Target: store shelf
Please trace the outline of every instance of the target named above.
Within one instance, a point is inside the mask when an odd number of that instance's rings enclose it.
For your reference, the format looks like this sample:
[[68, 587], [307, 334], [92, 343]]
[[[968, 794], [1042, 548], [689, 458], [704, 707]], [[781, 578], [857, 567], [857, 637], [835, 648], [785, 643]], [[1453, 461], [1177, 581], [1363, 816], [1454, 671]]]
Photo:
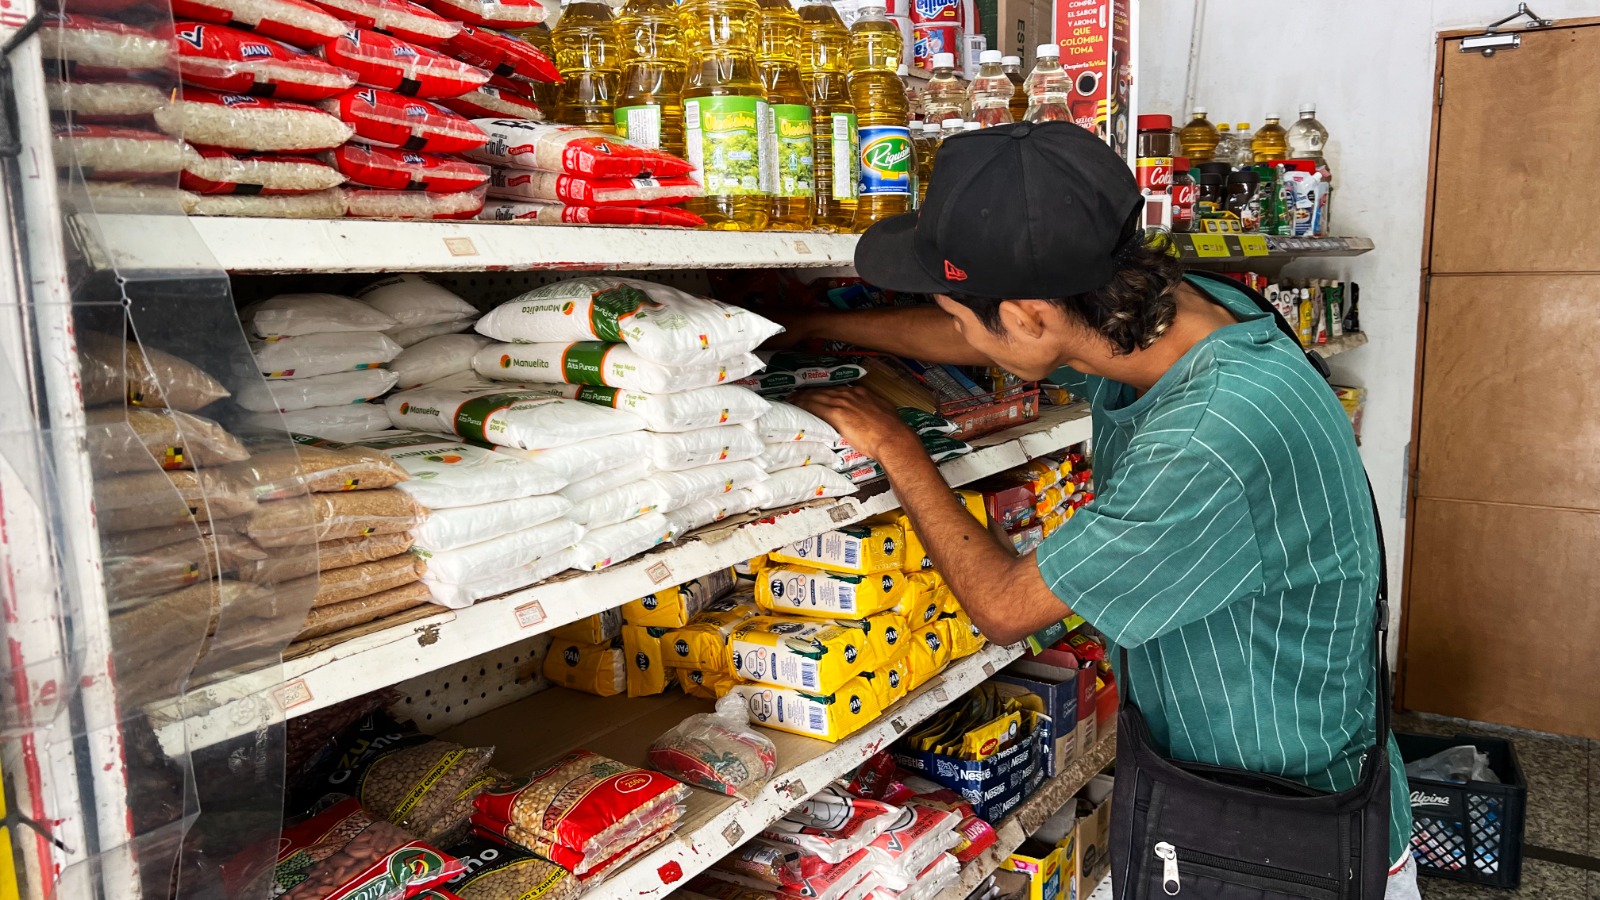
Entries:
[[1115, 759], [1115, 738], [1111, 737], [1097, 742], [1063, 771], [1045, 782], [1019, 807], [995, 826], [997, 842], [987, 850], [964, 865], [958, 882], [937, 896], [936, 900], [963, 900], [1052, 815], [1096, 775]]
[[[403, 622], [283, 663], [279, 667], [194, 690], [181, 702], [150, 709], [151, 720], [164, 747], [207, 746], [256, 727], [278, 715], [297, 716], [525, 640], [556, 627], [761, 554], [812, 535], [899, 507], [893, 492], [881, 484], [861, 493], [758, 519], [747, 517], [698, 532], [679, 542], [598, 573], [569, 576], [479, 602], [470, 607]], [[959, 486], [1089, 439], [1091, 424], [1085, 404], [1046, 408], [1034, 422], [975, 440], [975, 452], [940, 466], [948, 483]]]
[[236, 274], [516, 271], [534, 269], [585, 270], [635, 270], [852, 267], [857, 235], [783, 232], [712, 232], [678, 229], [588, 226], [533, 226], [487, 222], [217, 218], [146, 215], [106, 215], [95, 223], [77, 222], [72, 230], [86, 257], [98, 268], [138, 271], [226, 270]]
[[1113, 900], [1114, 896], [1111, 877], [1108, 875], [1096, 888], [1089, 896], [1086, 900]]
[[1263, 261], [1279, 263], [1298, 258], [1338, 258], [1358, 256], [1374, 250], [1374, 242], [1364, 237], [1334, 236], [1319, 238], [1300, 238], [1258, 235], [1216, 235], [1172, 234], [1171, 238], [1177, 254], [1184, 262], [1199, 265]]
[[1352, 332], [1330, 340], [1327, 344], [1316, 345], [1310, 349], [1316, 350], [1324, 359], [1356, 349], [1368, 343], [1368, 338], [1365, 332]]
[[[991, 646], [958, 662], [881, 715], [873, 724], [836, 744], [763, 729], [776, 746], [780, 771], [753, 801], [745, 802], [699, 790], [693, 792], [683, 819], [675, 827], [673, 840], [638, 860], [608, 881], [583, 895], [585, 900], [653, 900], [676, 889], [837, 778], [845, 774], [1021, 655], [1021, 646]], [[690, 714], [710, 711], [712, 703], [680, 695], [628, 700], [621, 698], [602, 699], [554, 688], [487, 713], [441, 733], [440, 737], [466, 745], [495, 745], [494, 765], [505, 772], [526, 772], [575, 748], [585, 748], [629, 764], [645, 766], [648, 744]], [[529, 722], [564, 722], [562, 729], [530, 729]]]

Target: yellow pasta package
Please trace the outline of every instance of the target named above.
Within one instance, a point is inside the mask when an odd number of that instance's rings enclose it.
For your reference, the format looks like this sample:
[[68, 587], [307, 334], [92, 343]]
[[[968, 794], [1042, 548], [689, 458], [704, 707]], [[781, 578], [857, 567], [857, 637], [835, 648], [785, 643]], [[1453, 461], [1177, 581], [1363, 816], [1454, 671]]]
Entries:
[[873, 689], [881, 709], [886, 710], [909, 693], [911, 677], [910, 653], [903, 653], [893, 662], [879, 667], [870, 672], [864, 672], [862, 677], [867, 679]]
[[752, 721], [770, 728], [833, 742], [844, 738], [872, 722], [881, 711], [875, 692], [866, 679], [858, 677], [848, 681], [831, 694], [817, 694], [794, 689], [767, 685], [737, 684], [729, 692], [738, 695], [746, 701]]
[[759, 616], [740, 624], [729, 641], [732, 661], [731, 673], [746, 680], [790, 687], [813, 693], [829, 694], [859, 673], [865, 664], [867, 639], [864, 628], [830, 622], [779, 616]]
[[626, 625], [669, 628], [682, 627], [688, 623], [689, 615], [679, 588], [675, 586], [662, 589], [638, 599], [630, 601], [622, 606], [621, 614]]
[[673, 676], [682, 690], [687, 694], [694, 697], [711, 700], [719, 699], [727, 693], [738, 681], [730, 675], [720, 672], [712, 672], [696, 669], [673, 669]]
[[623, 625], [621, 634], [626, 672], [626, 688], [628, 697], [655, 696], [666, 690], [667, 672], [662, 660], [662, 638], [670, 629], [630, 625]]
[[606, 697], [622, 694], [627, 688], [622, 649], [610, 645], [557, 640], [552, 643], [543, 665], [543, 675], [553, 683], [571, 689]]
[[914, 628], [930, 624], [943, 613], [942, 593], [938, 590], [943, 584], [943, 578], [935, 571], [930, 570], [907, 576], [908, 587], [900, 602], [891, 610], [904, 617], [908, 625]]
[[905, 536], [901, 526], [893, 523], [863, 523], [821, 533], [773, 551], [767, 555], [776, 564], [791, 563], [845, 574], [866, 575], [902, 569], [905, 563]]
[[749, 602], [749, 594], [736, 594], [730, 597], [712, 604], [704, 611], [694, 616], [686, 626], [672, 630], [663, 636], [663, 664], [670, 668], [683, 669], [699, 669], [720, 672], [729, 672], [728, 638], [741, 623], [759, 614], [760, 610]]
[[911, 680], [910, 689], [919, 687], [943, 670], [950, 660], [950, 643], [946, 621], [942, 619], [912, 631], [909, 655]]
[[982, 649], [989, 642], [964, 610], [958, 609], [940, 620], [946, 625], [950, 646], [950, 656], [952, 660], [964, 658]]
[[554, 638], [577, 643], [600, 644], [610, 641], [619, 636], [623, 617], [618, 609], [610, 609], [552, 629], [550, 633]]
[[871, 575], [847, 575], [791, 565], [768, 568], [756, 587], [756, 602], [764, 610], [816, 618], [835, 619], [860, 619], [893, 608], [906, 592], [906, 576], [899, 572], [884, 572]]

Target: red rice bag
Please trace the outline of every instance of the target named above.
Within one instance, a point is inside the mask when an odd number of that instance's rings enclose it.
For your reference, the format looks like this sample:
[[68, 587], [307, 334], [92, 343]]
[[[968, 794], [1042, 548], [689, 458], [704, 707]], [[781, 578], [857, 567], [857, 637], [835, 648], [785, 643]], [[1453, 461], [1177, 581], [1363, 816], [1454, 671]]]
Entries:
[[488, 146], [470, 155], [476, 161], [499, 167], [542, 170], [596, 178], [627, 178], [650, 175], [660, 178], [690, 174], [694, 169], [687, 161], [661, 151], [644, 149], [616, 137], [574, 126], [503, 119], [485, 119], [476, 122], [489, 136]]
[[629, 206], [646, 206], [675, 204], [702, 195], [703, 190], [692, 178], [685, 176], [654, 178], [642, 176], [630, 178], [588, 178], [555, 172], [496, 168], [491, 176], [490, 191], [495, 197], [519, 200], [549, 200], [575, 206], [597, 207], [618, 205]]
[[459, 97], [438, 101], [441, 105], [469, 119], [507, 117], [541, 122], [544, 118], [542, 110], [532, 98], [509, 89], [493, 85], [484, 85]]
[[459, 859], [413, 838], [395, 826], [367, 815], [355, 798], [347, 798], [300, 823], [284, 828], [280, 839], [277, 864], [271, 875], [285, 900], [319, 900], [330, 897], [401, 897], [442, 884], [465, 871]]
[[474, 189], [487, 182], [489, 173], [486, 167], [453, 157], [376, 146], [359, 142], [351, 142], [333, 151], [331, 157], [334, 167], [354, 185], [391, 190], [424, 191], [439, 193], [452, 193]]
[[347, 23], [305, 0], [171, 0], [173, 17], [234, 27], [300, 47], [316, 47], [343, 34], [348, 28]]
[[244, 194], [267, 195], [304, 194], [336, 187], [344, 181], [344, 177], [330, 166], [309, 157], [277, 154], [234, 151], [213, 147], [195, 147], [196, 156], [189, 160], [180, 176], [180, 188], [200, 194]]
[[866, 848], [901, 816], [901, 810], [880, 801], [852, 797], [835, 786], [830, 785], [761, 832], [762, 837], [799, 847], [802, 852], [818, 856], [831, 863], [841, 862]]
[[437, 47], [455, 35], [463, 26], [409, 0], [313, 0], [320, 6], [360, 27], [384, 33], [421, 46]]
[[356, 81], [353, 76], [317, 57], [247, 32], [219, 25], [180, 21], [159, 33], [171, 40], [177, 53], [179, 70], [186, 83], [231, 94], [246, 94], [298, 101], [315, 101], [334, 96], [352, 87]]
[[185, 89], [180, 101], [155, 112], [154, 117], [159, 127], [170, 134], [182, 135], [194, 143], [234, 150], [296, 152], [327, 151], [352, 137], [352, 129], [336, 117], [313, 106], [268, 98], [226, 94], [197, 88]]
[[344, 190], [346, 216], [364, 218], [409, 219], [473, 219], [484, 205], [484, 188], [477, 189], [447, 194], [412, 191], [393, 191], [357, 188]]
[[190, 152], [183, 142], [160, 132], [114, 126], [58, 123], [51, 125], [57, 164], [64, 167], [75, 161], [86, 177], [99, 180], [139, 180], [181, 171]]
[[76, 74], [90, 78], [98, 74], [124, 78], [129, 70], [159, 69], [167, 65], [170, 49], [167, 42], [143, 29], [98, 16], [45, 12], [39, 34], [42, 56], [71, 63]]
[[557, 225], [568, 224], [653, 226], [698, 228], [705, 224], [701, 217], [681, 208], [668, 206], [656, 207], [592, 207], [570, 206], [554, 201], [514, 201], [496, 200], [487, 204], [478, 217], [483, 220], [540, 225]]
[[362, 84], [410, 96], [429, 98], [456, 97], [488, 82], [488, 72], [447, 57], [436, 51], [412, 44], [392, 36], [365, 29], [354, 29], [323, 46], [323, 55], [330, 61], [351, 70]]
[[475, 149], [487, 141], [487, 136], [474, 123], [433, 103], [371, 88], [356, 88], [338, 97], [324, 102], [324, 107], [355, 129], [356, 135], [364, 141], [389, 147], [437, 153], [458, 153]]
[[429, 0], [428, 5], [436, 11], [449, 17], [469, 24], [503, 28], [517, 28], [530, 27], [544, 21], [547, 14], [540, 0]]
[[504, 77], [518, 76], [540, 82], [558, 82], [562, 79], [556, 65], [538, 48], [519, 38], [483, 27], [464, 25], [459, 33], [444, 44], [444, 49], [457, 59]]

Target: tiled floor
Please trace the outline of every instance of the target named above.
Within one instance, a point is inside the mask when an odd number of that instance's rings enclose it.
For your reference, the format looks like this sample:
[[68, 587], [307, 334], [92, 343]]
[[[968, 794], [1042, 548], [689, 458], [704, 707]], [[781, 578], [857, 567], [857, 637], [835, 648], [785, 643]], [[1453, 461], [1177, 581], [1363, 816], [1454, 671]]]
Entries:
[[1591, 869], [1530, 857], [1525, 849], [1520, 889], [1513, 891], [1463, 884], [1436, 878], [1422, 878], [1421, 889], [1425, 900], [1456, 900], [1460, 898], [1538, 898], [1542, 900], [1600, 900], [1600, 867], [1600, 742], [1543, 734], [1431, 716], [1408, 715], [1396, 717], [1395, 730], [1417, 733], [1450, 735], [1468, 731], [1512, 738], [1529, 785], [1524, 845], [1588, 858]]

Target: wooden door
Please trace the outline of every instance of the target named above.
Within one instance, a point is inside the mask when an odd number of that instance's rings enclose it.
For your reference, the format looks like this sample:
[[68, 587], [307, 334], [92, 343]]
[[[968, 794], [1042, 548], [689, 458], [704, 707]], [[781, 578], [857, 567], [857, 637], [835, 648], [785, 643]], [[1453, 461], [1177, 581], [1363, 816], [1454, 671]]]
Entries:
[[1458, 37], [1440, 42], [1441, 101], [1436, 113], [1429, 234], [1426, 249], [1417, 417], [1414, 432], [1401, 697], [1404, 708], [1600, 739], [1600, 204], [1600, 23], [1523, 32], [1521, 47], [1487, 56], [1460, 52]]

